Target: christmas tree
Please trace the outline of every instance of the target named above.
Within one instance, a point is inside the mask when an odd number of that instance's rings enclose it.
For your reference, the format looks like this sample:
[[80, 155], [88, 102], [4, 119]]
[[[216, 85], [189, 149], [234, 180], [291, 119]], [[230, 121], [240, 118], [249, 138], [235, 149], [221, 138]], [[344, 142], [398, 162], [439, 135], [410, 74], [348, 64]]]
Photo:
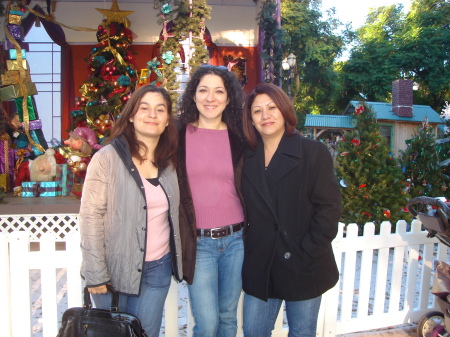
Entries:
[[120, 115], [122, 108], [127, 102], [137, 83], [137, 76], [134, 63], [134, 57], [129, 48], [133, 41], [133, 34], [129, 27], [129, 22], [126, 16], [134, 12], [120, 10], [117, 4], [117, 0], [113, 0], [113, 4], [110, 10], [104, 9], [96, 9], [107, 17], [98, 27], [97, 36], [98, 43], [93, 47], [87, 60], [90, 71], [90, 76], [80, 88], [81, 97], [77, 99], [76, 104], [77, 109], [71, 112], [72, 123], [71, 129], [78, 127], [88, 127], [94, 130], [100, 142], [108, 136], [114, 122]]
[[447, 196], [447, 187], [449, 183], [449, 178], [447, 175], [447, 165], [442, 165], [442, 161], [448, 158], [446, 154], [448, 145], [437, 140], [433, 129], [425, 120], [415, 135], [410, 139], [406, 141], [407, 146], [406, 150], [402, 151], [400, 155], [401, 160], [405, 177], [410, 185], [410, 189], [409, 193], [412, 198], [422, 196], [436, 197]]
[[337, 167], [337, 175], [340, 182], [343, 201], [343, 210], [341, 221], [345, 223], [357, 223], [361, 228], [365, 223], [374, 221], [377, 232], [382, 221], [390, 221], [394, 226], [398, 220], [410, 218], [408, 214], [402, 211], [407, 201], [407, 186], [397, 162], [390, 153], [385, 139], [381, 136], [380, 131], [373, 112], [369, 107], [360, 103], [355, 110], [356, 130], [345, 134], [343, 139], [338, 146]]

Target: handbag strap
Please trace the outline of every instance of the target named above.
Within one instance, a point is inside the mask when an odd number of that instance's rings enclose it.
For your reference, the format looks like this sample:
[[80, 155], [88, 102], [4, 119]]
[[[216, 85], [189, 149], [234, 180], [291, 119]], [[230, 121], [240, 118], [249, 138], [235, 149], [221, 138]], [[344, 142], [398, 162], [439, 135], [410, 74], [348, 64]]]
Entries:
[[[111, 285], [106, 284], [107, 290], [111, 293], [112, 297], [111, 303], [110, 312], [117, 313], [119, 312], [118, 301], [118, 299], [119, 295]], [[84, 287], [84, 303], [83, 307], [86, 309], [92, 309], [92, 304], [90, 294], [88, 290], [88, 287]]]

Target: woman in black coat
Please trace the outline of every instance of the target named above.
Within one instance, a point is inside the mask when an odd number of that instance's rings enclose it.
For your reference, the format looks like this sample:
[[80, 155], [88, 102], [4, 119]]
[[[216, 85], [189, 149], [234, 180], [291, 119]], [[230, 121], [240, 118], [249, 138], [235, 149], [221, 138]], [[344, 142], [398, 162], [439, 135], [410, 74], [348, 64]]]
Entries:
[[315, 336], [318, 313], [322, 294], [335, 285], [339, 278], [331, 244], [337, 233], [341, 209], [341, 199], [340, 190], [335, 176], [332, 158], [326, 146], [320, 142], [303, 137], [295, 130], [297, 120], [292, 102], [278, 86], [261, 82], [247, 98], [243, 116], [244, 132], [250, 147], [244, 155], [242, 186], [248, 221], [245, 230], [245, 249], [243, 270], [244, 308], [244, 336], [249, 337], [262, 337], [271, 336], [275, 321], [283, 300], [285, 300], [290, 337], [301, 336]]

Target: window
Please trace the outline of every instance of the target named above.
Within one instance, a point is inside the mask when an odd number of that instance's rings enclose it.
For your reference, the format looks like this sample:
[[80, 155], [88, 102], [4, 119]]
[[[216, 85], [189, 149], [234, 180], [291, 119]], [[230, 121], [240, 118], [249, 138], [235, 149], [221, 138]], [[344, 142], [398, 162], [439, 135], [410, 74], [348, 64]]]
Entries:
[[47, 143], [50, 143], [51, 139], [55, 138], [61, 142], [61, 48], [51, 40], [43, 26], [37, 27], [33, 27], [25, 38], [25, 42], [29, 43], [29, 52], [27, 52], [27, 58], [29, 65], [32, 80], [36, 85], [38, 94], [34, 96], [36, 103], [37, 113], [42, 122], [42, 130]]
[[380, 132], [382, 137], [386, 139], [388, 147], [390, 152], [392, 152], [394, 151], [394, 147], [393, 140], [394, 139], [393, 134], [393, 125], [389, 124], [379, 124], [380, 128]]

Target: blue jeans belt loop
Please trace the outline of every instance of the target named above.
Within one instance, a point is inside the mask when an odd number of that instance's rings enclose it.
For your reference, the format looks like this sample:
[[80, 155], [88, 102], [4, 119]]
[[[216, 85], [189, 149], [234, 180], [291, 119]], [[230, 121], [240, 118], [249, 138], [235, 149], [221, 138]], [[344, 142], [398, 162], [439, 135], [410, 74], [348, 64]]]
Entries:
[[217, 239], [228, 236], [229, 235], [239, 231], [240, 230], [244, 227], [244, 221], [239, 223], [222, 227], [215, 228], [209, 229], [197, 229], [197, 236], [204, 237], [212, 238], [213, 239]]

